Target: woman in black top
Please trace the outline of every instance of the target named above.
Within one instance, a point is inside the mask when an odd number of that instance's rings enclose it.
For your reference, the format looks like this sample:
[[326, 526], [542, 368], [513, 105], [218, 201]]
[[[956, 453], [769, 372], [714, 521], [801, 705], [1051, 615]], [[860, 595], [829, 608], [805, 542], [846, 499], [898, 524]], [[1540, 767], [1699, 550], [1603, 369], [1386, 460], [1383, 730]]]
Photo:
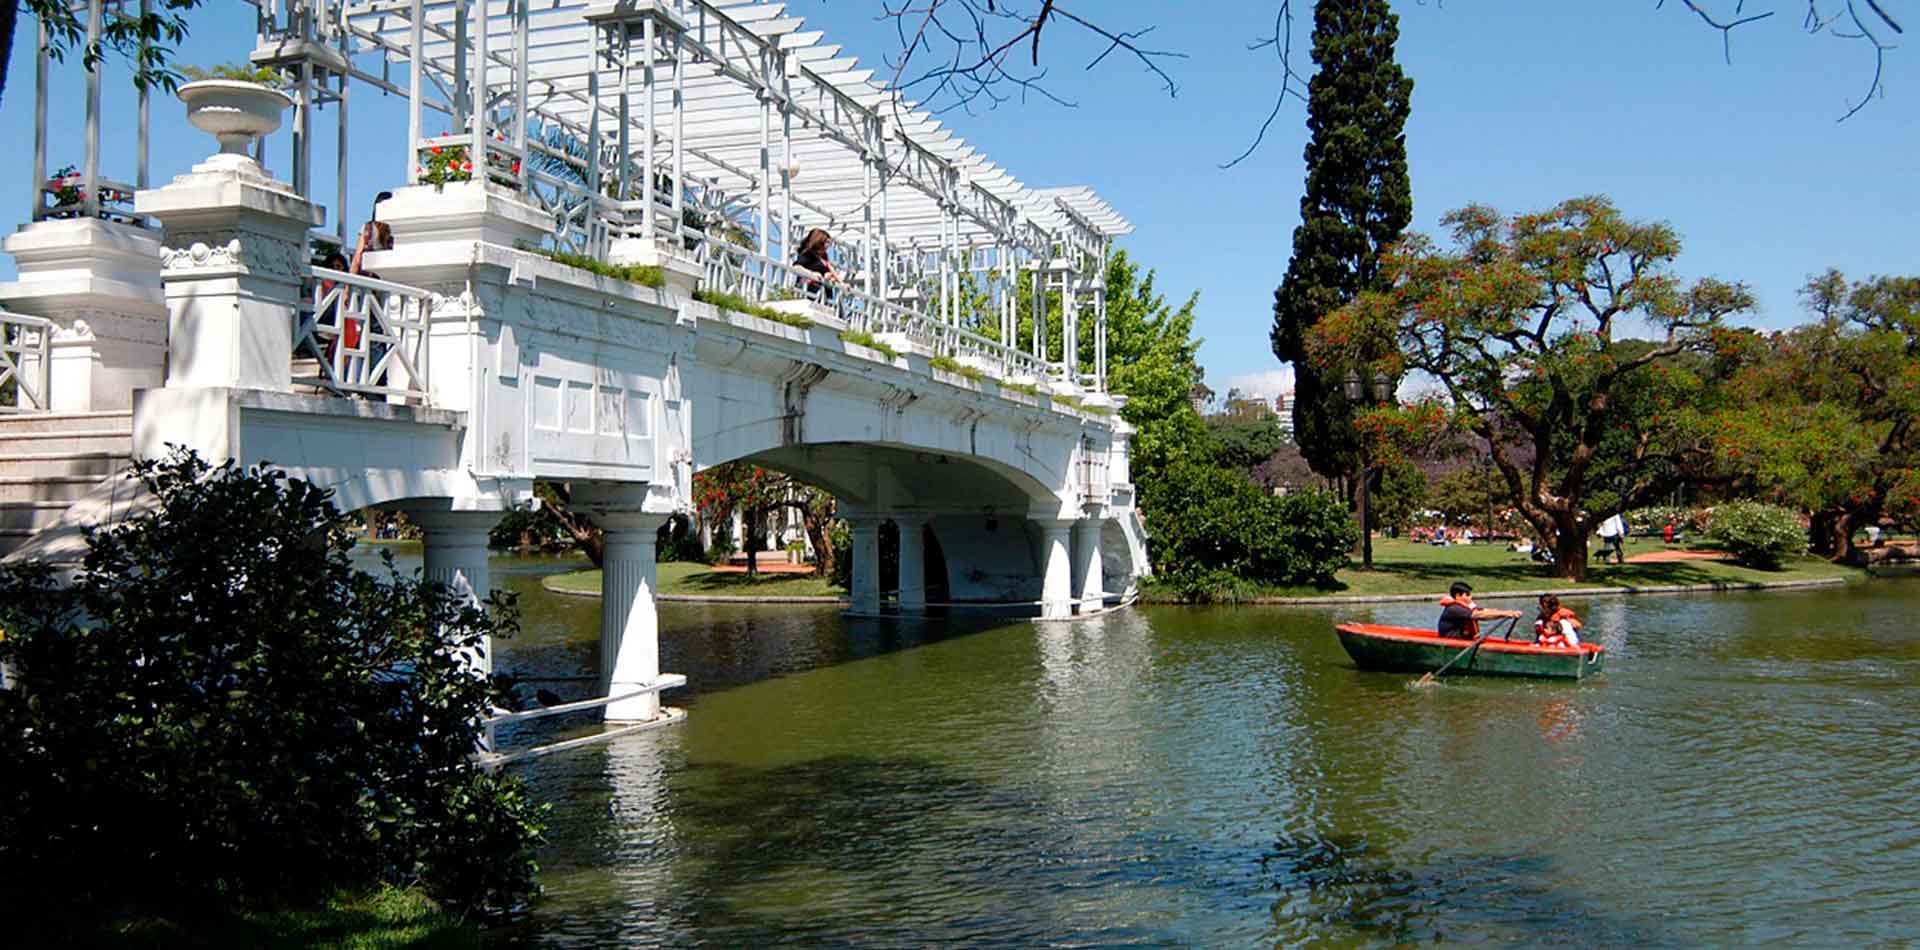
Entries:
[[[842, 279], [828, 258], [828, 250], [831, 244], [831, 236], [823, 229], [815, 228], [808, 232], [801, 243], [793, 263], [795, 267], [818, 275], [829, 283], [841, 283]], [[818, 292], [821, 288], [819, 281], [809, 281], [806, 289], [809, 293]]]

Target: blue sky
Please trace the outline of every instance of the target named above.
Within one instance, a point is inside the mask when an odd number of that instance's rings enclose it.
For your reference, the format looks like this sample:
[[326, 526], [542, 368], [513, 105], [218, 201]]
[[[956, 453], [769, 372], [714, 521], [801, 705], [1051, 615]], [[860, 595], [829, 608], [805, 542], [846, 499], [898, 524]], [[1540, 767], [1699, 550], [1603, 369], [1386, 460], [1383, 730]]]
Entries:
[[[1416, 84], [1408, 135], [1417, 229], [1432, 231], [1443, 212], [1474, 201], [1514, 211], [1539, 209], [1576, 194], [1606, 193], [1630, 216], [1670, 221], [1686, 241], [1679, 273], [1746, 281], [1760, 298], [1759, 326], [1783, 326], [1802, 319], [1795, 293], [1807, 276], [1832, 265], [1858, 275], [1920, 271], [1912, 222], [1920, 213], [1920, 179], [1912, 172], [1920, 140], [1920, 55], [1890, 53], [1885, 96], [1843, 124], [1834, 121], [1864, 89], [1873, 64], [1859, 44], [1801, 34], [1794, 2], [1771, 0], [1780, 14], [1735, 34], [1732, 66], [1722, 62], [1720, 38], [1673, 2], [1658, 10], [1653, 0], [1395, 3], [1402, 17], [1401, 62]], [[1180, 87], [1175, 98], [1133, 63], [1113, 58], [1090, 73], [1080, 68], [1098, 47], [1058, 25], [1043, 46], [1051, 91], [1078, 104], [1068, 108], [1037, 98], [947, 118], [960, 133], [1031, 185], [1089, 184], [1138, 227], [1123, 245], [1159, 274], [1159, 287], [1175, 299], [1200, 290], [1197, 326], [1210, 385], [1274, 392], [1288, 377], [1268, 348], [1271, 290], [1285, 270], [1303, 177], [1304, 106], [1290, 101], [1256, 155], [1230, 171], [1217, 166], [1243, 149], [1270, 105], [1277, 78], [1272, 54], [1247, 51], [1246, 42], [1271, 27], [1272, 3], [1086, 1], [1078, 7], [1112, 28], [1156, 27], [1148, 42], [1189, 56], [1165, 62]], [[364, 95], [356, 102], [353, 223], [364, 218], [371, 194], [400, 180], [405, 114], [399, 101]], [[792, 0], [789, 7], [872, 65], [896, 48], [891, 26], [876, 20], [881, 0]], [[24, 213], [32, 136], [32, 29], [22, 23], [0, 125], [17, 184], [0, 188]], [[241, 59], [252, 44], [252, 9], [232, 0], [212, 0], [212, 8], [194, 13], [183, 62]], [[156, 99], [154, 173], [160, 182], [204, 156], [210, 142], [184, 125], [177, 102]], [[53, 165], [79, 159], [79, 69], [56, 67]], [[108, 154], [131, 154], [131, 93], [109, 83]], [[1310, 22], [1303, 7], [1296, 42], [1303, 65]], [[393, 117], [382, 132], [360, 121], [367, 113]], [[286, 174], [284, 145], [268, 164]], [[317, 153], [331, 154], [332, 138], [322, 134]]]

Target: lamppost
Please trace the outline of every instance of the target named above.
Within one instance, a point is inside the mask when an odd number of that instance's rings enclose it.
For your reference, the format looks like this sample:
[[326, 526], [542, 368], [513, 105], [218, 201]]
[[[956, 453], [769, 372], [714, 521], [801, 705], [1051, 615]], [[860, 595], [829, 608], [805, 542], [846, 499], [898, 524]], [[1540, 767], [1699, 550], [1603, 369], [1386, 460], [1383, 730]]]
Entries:
[[[1393, 381], [1384, 374], [1376, 374], [1369, 369], [1367, 378], [1363, 379], [1357, 370], [1349, 370], [1345, 380], [1346, 393], [1351, 403], [1370, 405], [1388, 402], [1393, 392]], [[1359, 503], [1361, 516], [1363, 569], [1372, 570], [1371, 530], [1372, 524], [1369, 491], [1371, 464], [1369, 447], [1363, 437], [1360, 444], [1361, 466], [1359, 489]]]

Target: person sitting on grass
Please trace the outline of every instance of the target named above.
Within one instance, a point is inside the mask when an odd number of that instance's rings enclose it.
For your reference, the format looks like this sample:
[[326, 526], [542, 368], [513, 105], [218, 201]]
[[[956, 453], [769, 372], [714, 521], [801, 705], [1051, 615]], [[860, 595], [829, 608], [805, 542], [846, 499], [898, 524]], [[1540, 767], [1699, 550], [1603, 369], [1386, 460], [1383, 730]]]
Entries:
[[1546, 594], [1539, 597], [1539, 611], [1534, 624], [1537, 644], [1548, 647], [1578, 649], [1581, 643], [1578, 632], [1581, 624], [1572, 610], [1563, 606], [1556, 595]]
[[1462, 581], [1456, 581], [1450, 586], [1448, 595], [1440, 599], [1442, 610], [1437, 623], [1436, 631], [1440, 636], [1458, 639], [1477, 639], [1479, 635], [1479, 621], [1486, 619], [1517, 619], [1522, 615], [1517, 611], [1480, 608], [1474, 602], [1470, 585]]

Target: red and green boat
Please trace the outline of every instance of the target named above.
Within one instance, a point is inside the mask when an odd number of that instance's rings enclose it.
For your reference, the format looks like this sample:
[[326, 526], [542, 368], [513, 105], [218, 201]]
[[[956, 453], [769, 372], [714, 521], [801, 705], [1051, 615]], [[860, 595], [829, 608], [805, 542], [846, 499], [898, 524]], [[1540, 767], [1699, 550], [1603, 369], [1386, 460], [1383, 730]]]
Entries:
[[1441, 636], [1430, 630], [1349, 622], [1335, 627], [1342, 646], [1360, 669], [1385, 672], [1422, 673], [1438, 670], [1459, 656], [1443, 675], [1479, 675], [1582, 679], [1601, 672], [1605, 649], [1597, 644], [1583, 643], [1577, 648], [1540, 646], [1530, 642], [1487, 637], [1471, 654], [1461, 657], [1462, 652], [1473, 646], [1474, 640]]

